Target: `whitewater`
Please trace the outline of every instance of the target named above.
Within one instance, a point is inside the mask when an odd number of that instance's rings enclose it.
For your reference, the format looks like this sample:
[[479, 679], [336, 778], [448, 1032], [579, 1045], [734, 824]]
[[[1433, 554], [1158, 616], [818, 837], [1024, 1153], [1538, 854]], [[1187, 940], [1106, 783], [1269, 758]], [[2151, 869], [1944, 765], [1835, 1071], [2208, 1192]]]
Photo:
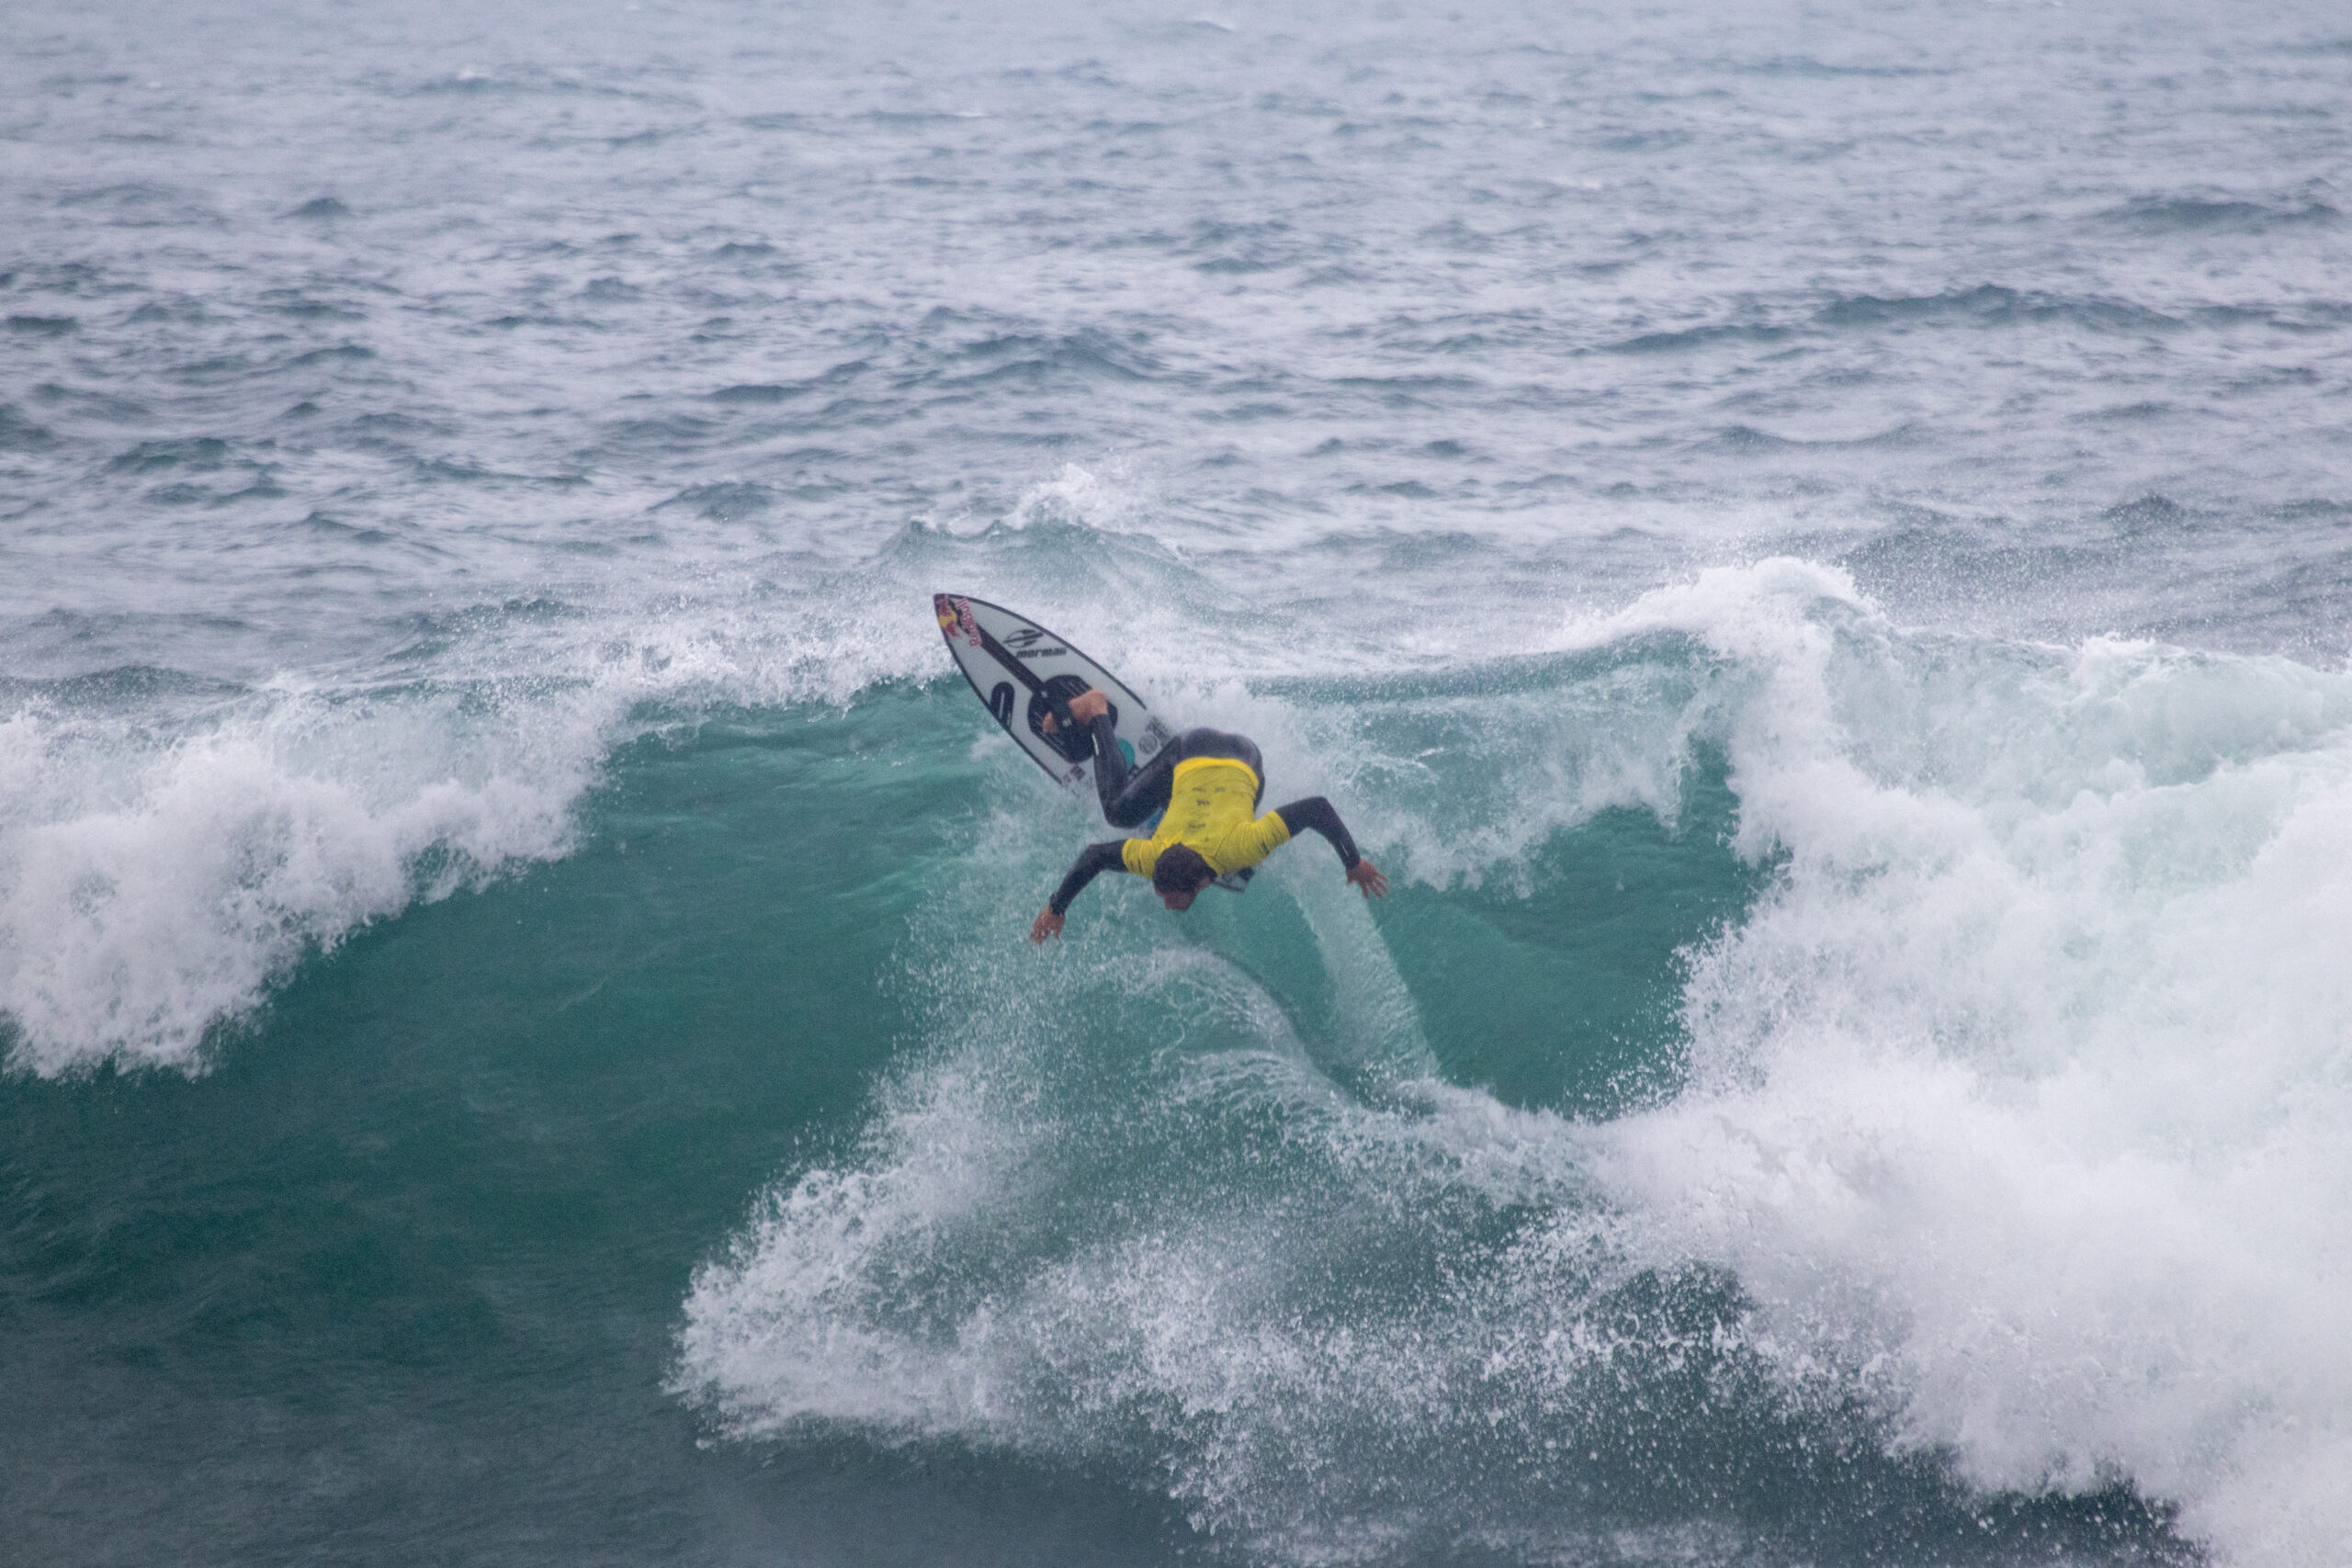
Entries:
[[[2331, 6], [1507, 7], [643, 5], [373, 10], [290, 4], [16, 15], [0, 81], [0, 1525], [53, 1562], [2178, 1563], [2294, 1568], [2352, 1562], [2352, 279], [2344, 250], [2352, 31]], [[1100, 818], [1013, 751], [951, 668], [928, 608], [938, 589], [1014, 605], [1069, 637], [1178, 718], [1253, 736], [1274, 798], [1329, 795], [1396, 888], [1367, 906], [1312, 842], [1180, 919], [1107, 877], [1042, 951], [1026, 927]]]

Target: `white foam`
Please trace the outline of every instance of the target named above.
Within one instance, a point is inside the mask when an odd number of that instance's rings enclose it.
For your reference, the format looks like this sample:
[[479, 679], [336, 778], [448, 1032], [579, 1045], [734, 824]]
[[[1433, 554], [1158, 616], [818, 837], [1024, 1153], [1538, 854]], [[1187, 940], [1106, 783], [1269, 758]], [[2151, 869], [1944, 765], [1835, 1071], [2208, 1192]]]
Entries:
[[266, 986], [306, 951], [332, 948], [356, 927], [420, 898], [438, 897], [514, 859], [551, 856], [565, 846], [567, 802], [583, 785], [586, 760], [578, 747], [547, 747], [547, 736], [475, 736], [472, 747], [452, 741], [470, 729], [458, 698], [344, 703], [280, 689], [173, 739], [152, 739], [132, 723], [71, 717], [31, 705], [0, 721], [0, 1007], [18, 1032], [10, 1065], [50, 1075], [113, 1059], [125, 1066], [194, 1067], [207, 1029], [257, 1004]]
[[2352, 1549], [2344, 1431], [2352, 1416], [2352, 1320], [2345, 1306], [2352, 1228], [2352, 690], [2345, 678], [2278, 660], [2211, 659], [2113, 641], [2066, 650], [1898, 637], [1832, 573], [1780, 561], [1646, 600], [1613, 625], [1682, 629], [1770, 678], [1726, 733], [1747, 847], [1783, 857], [1779, 889], [1696, 964], [1685, 1012], [1701, 1081], [1676, 1105], [1608, 1128], [1601, 1173], [1658, 1257], [1711, 1258], [1736, 1269], [1781, 1335], [1822, 1355], [1862, 1338], [1897, 1359], [1914, 1439], [1950, 1447], [1986, 1486], [2085, 1486], [2107, 1470], [2185, 1506], [2184, 1522], [2235, 1562], [2307, 1564]]
[[[768, 1437], [840, 1422], [885, 1438], [948, 1437], [1086, 1461], [1121, 1454], [1160, 1474], [1204, 1530], [1242, 1533], [1290, 1561], [1359, 1562], [1400, 1530], [1363, 1451], [1467, 1427], [1492, 1441], [1491, 1416], [1465, 1391], [1540, 1361], [1563, 1379], [1609, 1348], [1596, 1341], [1529, 1334], [1520, 1311], [1408, 1314], [1321, 1305], [1350, 1230], [1399, 1210], [1447, 1223], [1433, 1197], [1453, 1190], [1557, 1198], [1575, 1163], [1556, 1118], [1501, 1109], [1482, 1094], [1434, 1088], [1405, 1111], [1366, 1111], [1316, 1074], [1273, 1009], [1230, 968], [1193, 961], [1126, 976], [1128, 987], [1224, 1001], [1189, 1015], [1204, 1030], [1213, 1012], [1269, 1031], [1260, 1047], [1224, 1052], [1195, 1039], [1162, 1061], [1151, 1124], [1069, 1117], [1070, 1084], [1001, 1045], [1050, 1021], [1050, 1005], [1005, 1023], [997, 1012], [891, 1089], [860, 1158], [808, 1173], [769, 1195], [725, 1255], [699, 1271], [685, 1307], [675, 1389], [702, 1404], [731, 1436]], [[1100, 1166], [1127, 1134], [1159, 1161], [1232, 1119], [1257, 1121], [1277, 1107], [1308, 1156], [1301, 1171], [1232, 1146], [1191, 1151], [1159, 1188]], [[1582, 1266], [1562, 1244], [1555, 1280]]]
[[[1332, 1270], [1353, 1268], [1351, 1239], [1370, 1232], [1441, 1246], [1480, 1204], [1556, 1203], [1581, 1185], [1566, 1122], [1425, 1079], [1428, 1049], [1377, 931], [1346, 888], [1270, 874], [1249, 895], [1255, 907], [1303, 894], [1336, 986], [1339, 1039], [1308, 1045], [1281, 1002], [1218, 952], [1130, 921], [1090, 921], [1052, 951], [976, 961], [958, 940], [972, 914], [951, 889], [926, 912], [920, 974], [934, 986], [935, 1043], [888, 1085], [862, 1150], [779, 1185], [721, 1257], [699, 1270], [685, 1307], [676, 1384], [736, 1437], [775, 1436], [832, 1421], [888, 1438], [944, 1436], [1085, 1460], [1122, 1454], [1161, 1474], [1205, 1529], [1243, 1532], [1297, 1562], [1356, 1561], [1400, 1529], [1357, 1447], [1492, 1426], [1464, 1388], [1537, 1359], [1568, 1376], [1593, 1343], [1527, 1337], [1523, 1313], [1479, 1306], [1399, 1314], [1374, 1301], [1331, 1308]], [[1033, 818], [993, 823], [974, 850], [976, 885], [1016, 874], [1068, 832]], [[1318, 1060], [1397, 1086], [1392, 1098], [1369, 1106], [1335, 1088]], [[1589, 1262], [1555, 1238], [1551, 1277], [1561, 1280]]]

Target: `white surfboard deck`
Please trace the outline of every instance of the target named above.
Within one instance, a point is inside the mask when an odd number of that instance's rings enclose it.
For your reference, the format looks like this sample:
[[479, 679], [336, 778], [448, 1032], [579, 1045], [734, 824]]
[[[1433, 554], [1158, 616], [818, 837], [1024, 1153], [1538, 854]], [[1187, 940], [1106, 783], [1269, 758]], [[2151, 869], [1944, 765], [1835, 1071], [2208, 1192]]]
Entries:
[[[934, 593], [934, 613], [952, 657], [990, 715], [1023, 750], [1058, 783], [1073, 789], [1086, 789], [1092, 753], [1091, 731], [1060, 727], [1049, 734], [1043, 723], [1053, 708], [1091, 687], [1102, 690], [1110, 700], [1115, 736], [1131, 767], [1142, 764], [1175, 738], [1173, 730], [1151, 711], [1145, 699], [1063, 637], [1002, 606], [965, 595]], [[1218, 878], [1215, 885], [1239, 892], [1250, 874], [1247, 871]]]

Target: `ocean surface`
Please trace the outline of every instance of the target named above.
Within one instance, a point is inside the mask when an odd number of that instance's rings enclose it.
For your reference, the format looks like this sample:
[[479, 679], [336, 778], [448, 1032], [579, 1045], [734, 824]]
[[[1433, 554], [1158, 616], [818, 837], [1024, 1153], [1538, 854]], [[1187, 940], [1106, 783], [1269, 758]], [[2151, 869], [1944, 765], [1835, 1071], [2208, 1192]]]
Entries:
[[[61, 4], [6, 0], [0, 108], [0, 1556], [39, 1564], [986, 1565], [2345, 1565], [2352, 1552], [2352, 23], [2341, 3], [1273, 4]], [[928, 608], [934, 589], [1012, 604], [1075, 639], [1175, 716], [1256, 737], [1275, 799], [1326, 793], [1396, 887], [1367, 906], [1312, 839], [1181, 918], [1110, 877], [1041, 951], [1026, 927], [1100, 817], [1016, 753], [953, 671]]]

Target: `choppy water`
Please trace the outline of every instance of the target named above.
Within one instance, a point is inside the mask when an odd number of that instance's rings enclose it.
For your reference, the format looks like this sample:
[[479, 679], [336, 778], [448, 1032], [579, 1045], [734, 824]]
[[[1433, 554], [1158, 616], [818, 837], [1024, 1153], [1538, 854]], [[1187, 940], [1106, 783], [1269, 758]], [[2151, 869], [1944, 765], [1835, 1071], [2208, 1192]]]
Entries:
[[[2352, 1560], [2352, 28], [2334, 6], [1951, 5], [1879, 8], [897, 6], [16, 8], [0, 63], [0, 1523], [30, 1561], [153, 1562], [2324, 1563]], [[1052, 953], [1020, 936], [1091, 822], [994, 734], [938, 649], [926, 595], [945, 586], [1036, 612], [1187, 718], [1255, 735], [1280, 795], [1328, 792], [1399, 886], [1367, 910], [1311, 842], [1182, 920], [1100, 884]]]

